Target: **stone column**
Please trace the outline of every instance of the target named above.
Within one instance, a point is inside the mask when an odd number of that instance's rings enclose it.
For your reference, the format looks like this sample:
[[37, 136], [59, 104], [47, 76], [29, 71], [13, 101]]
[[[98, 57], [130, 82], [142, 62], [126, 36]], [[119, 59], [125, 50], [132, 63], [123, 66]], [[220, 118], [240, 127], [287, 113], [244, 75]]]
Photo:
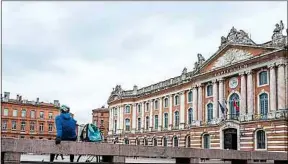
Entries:
[[[219, 101], [224, 108], [225, 108], [224, 103], [224, 81], [222, 78], [218, 80], [219, 82]], [[218, 109], [219, 117], [220, 118], [224, 117], [223, 116], [223, 114], [221, 108], [218, 107], [219, 111]], [[218, 106], [220, 105], [218, 104], [217, 104]]]
[[285, 67], [284, 63], [280, 63], [278, 66], [278, 70], [277, 72], [278, 76], [276, 77], [278, 77], [277, 90], [278, 105], [278, 109], [285, 109], [285, 88], [286, 90], [285, 85], [285, 70], [284, 72]]
[[270, 82], [269, 87], [270, 85], [270, 102], [269, 100], [270, 104], [270, 111], [276, 110], [277, 109], [276, 98], [276, 75], [275, 64], [270, 65], [268, 66], [270, 70], [270, 79], [269, 77]]
[[113, 127], [113, 108], [110, 108], [109, 111], [109, 130], [108, 134], [111, 135], [112, 135]]
[[252, 70], [248, 70], [250, 71], [247, 71], [247, 101], [248, 99], [247, 104], [248, 110], [249, 120], [251, 119], [250, 115], [251, 117], [254, 113], [254, 89], [252, 73], [253, 73]]
[[195, 85], [192, 89], [193, 95], [193, 120], [197, 120], [197, 112], [198, 114], [197, 109], [198, 98], [197, 95], [197, 88]]
[[136, 129], [136, 124], [137, 120], [136, 119], [137, 107], [136, 103], [134, 103], [132, 109], [132, 133], [135, 133]]
[[247, 102], [246, 97], [247, 99], [246, 91], [247, 93], [246, 82], [245, 72], [243, 72], [239, 74], [241, 77], [241, 93], [239, 94], [241, 94], [240, 98], [241, 96], [240, 103], [240, 115], [242, 115], [246, 114], [247, 103], [245, 102]]
[[180, 127], [178, 128], [183, 129], [184, 129], [185, 125], [185, 95], [183, 90], [181, 93], [180, 91], [180, 118], [179, 123], [180, 121]]
[[159, 131], [163, 130], [162, 129], [162, 121], [163, 123], [162, 119], [163, 113], [162, 112], [162, 108], [163, 104], [162, 106], [163, 100], [162, 96], [161, 98], [160, 96], [159, 103], [159, 107], [158, 122], [158, 127], [159, 125], [158, 130]]
[[120, 108], [122, 107], [118, 106], [117, 107], [117, 134], [120, 134]]
[[141, 132], [143, 132], [145, 127], [145, 114], [144, 116], [145, 112], [145, 102], [142, 102], [141, 105]]
[[201, 121], [202, 121], [203, 118], [202, 115], [203, 110], [202, 109], [203, 104], [202, 103], [202, 91], [203, 85], [201, 84], [199, 85], [198, 86], [198, 111], [197, 109], [198, 115], [198, 120]]
[[124, 109], [124, 105], [121, 105], [120, 108], [120, 131], [122, 134], [124, 127], [123, 129], [124, 126], [123, 125], [124, 119], [123, 121]]
[[218, 102], [218, 85], [216, 79], [214, 79], [213, 81], [212, 79], [213, 89], [213, 119], [218, 118], [218, 105], [219, 107]]
[[169, 116], [168, 121], [169, 119], [169, 125], [168, 130], [171, 130], [173, 125], [172, 119], [173, 117], [172, 106], [173, 108], [173, 95], [170, 95], [169, 98]]
[[149, 115], [150, 113], [149, 118], [149, 131], [152, 131], [153, 125], [153, 106], [154, 100], [151, 100], [150, 103], [150, 109], [149, 113], [150, 111]]

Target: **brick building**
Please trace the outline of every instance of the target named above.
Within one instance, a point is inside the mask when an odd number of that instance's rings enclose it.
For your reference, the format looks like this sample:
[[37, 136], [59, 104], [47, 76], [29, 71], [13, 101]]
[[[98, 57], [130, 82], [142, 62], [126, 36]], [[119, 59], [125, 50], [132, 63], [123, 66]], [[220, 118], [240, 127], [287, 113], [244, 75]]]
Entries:
[[233, 27], [226, 37], [222, 35], [220, 46], [212, 56], [207, 60], [199, 53], [198, 60], [194, 65], [194, 69], [188, 72], [185, 67], [180, 75], [142, 88], [135, 87], [131, 90], [123, 90], [119, 84], [113, 90], [108, 100], [110, 114], [108, 142], [112, 142], [117, 137], [121, 143], [155, 146], [165, 146], [220, 149], [252, 150], [287, 151], [288, 135], [287, 131], [288, 85], [288, 69], [287, 36], [283, 35], [284, 26], [281, 20], [275, 29], [271, 29], [272, 40], [262, 44], [258, 44], [251, 40], [248, 34], [242, 30], [237, 30]]
[[58, 100], [54, 100], [54, 104], [52, 103], [48, 103], [40, 102], [38, 97], [35, 101], [30, 101], [22, 99], [23, 96], [17, 95], [16, 99], [10, 99], [10, 92], [4, 92], [4, 96], [1, 100], [1, 133], [2, 137], [27, 138], [34, 139], [32, 138], [39, 139], [54, 139], [56, 136], [55, 121], [55, 117], [60, 113], [58, 108], [60, 104]]
[[104, 136], [105, 140], [106, 140], [108, 134], [109, 124], [109, 111], [107, 107], [106, 109], [103, 105], [101, 108], [93, 109], [92, 112], [92, 120], [93, 124], [97, 125], [97, 126], [102, 132]]

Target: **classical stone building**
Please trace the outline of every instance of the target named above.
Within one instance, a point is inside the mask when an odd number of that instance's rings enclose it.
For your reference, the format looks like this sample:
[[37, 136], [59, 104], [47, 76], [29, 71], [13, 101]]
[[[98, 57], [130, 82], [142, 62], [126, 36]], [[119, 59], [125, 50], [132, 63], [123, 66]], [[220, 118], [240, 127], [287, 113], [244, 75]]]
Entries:
[[58, 108], [60, 104], [58, 100], [54, 100], [54, 103], [50, 103], [40, 102], [38, 97], [35, 101], [30, 101], [22, 99], [23, 96], [17, 95], [16, 99], [12, 99], [9, 92], [4, 92], [4, 97], [2, 97], [1, 102], [1, 137], [25, 138], [30, 139], [53, 139], [56, 137], [55, 120], [55, 116], [59, 114], [59, 110]]
[[138, 144], [150, 146], [175, 146], [197, 148], [226, 149], [249, 150], [287, 151], [288, 136], [287, 131], [288, 81], [287, 37], [283, 33], [284, 26], [281, 20], [273, 31], [272, 40], [262, 44], [255, 43], [246, 32], [232, 28], [226, 37], [221, 37], [221, 44], [216, 52], [207, 60], [200, 54], [192, 72], [184, 68], [181, 75], [141, 88], [134, 86], [133, 90], [123, 90], [119, 84], [113, 90], [108, 100], [110, 113], [109, 128], [109, 143], [117, 138], [120, 144]]
[[107, 107], [106, 109], [103, 105], [101, 108], [93, 109], [92, 112], [92, 120], [93, 124], [97, 125], [97, 126], [101, 131], [103, 134], [105, 141], [106, 141], [108, 133], [109, 127], [109, 111]]

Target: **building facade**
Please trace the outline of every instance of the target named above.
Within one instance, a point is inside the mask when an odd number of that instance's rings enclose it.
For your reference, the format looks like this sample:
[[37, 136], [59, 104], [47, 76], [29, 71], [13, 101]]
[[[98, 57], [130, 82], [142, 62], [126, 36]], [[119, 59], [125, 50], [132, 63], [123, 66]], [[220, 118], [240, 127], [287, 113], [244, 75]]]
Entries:
[[141, 88], [134, 86], [133, 90], [123, 90], [119, 84], [113, 90], [108, 100], [110, 114], [109, 121], [109, 135], [108, 142], [112, 142], [116, 137], [120, 143], [153, 146], [164, 146], [219, 149], [231, 149], [252, 151], [254, 150], [287, 151], [288, 140], [287, 135], [288, 80], [287, 37], [283, 33], [284, 26], [282, 20], [273, 31], [272, 40], [262, 44], [256, 44], [245, 31], [232, 28], [226, 37], [221, 36], [221, 44], [216, 52], [207, 60], [199, 53], [198, 60], [194, 65], [194, 69], [189, 72], [184, 68], [181, 75]]
[[101, 131], [103, 134], [105, 142], [107, 139], [109, 127], [109, 111], [107, 107], [106, 109], [103, 105], [101, 108], [93, 109], [92, 112], [92, 120], [93, 124], [95, 124]]
[[58, 100], [54, 100], [54, 104], [50, 103], [39, 102], [39, 98], [35, 101], [23, 100], [21, 95], [17, 95], [16, 99], [10, 99], [10, 92], [4, 92], [4, 96], [1, 100], [1, 137], [25, 138], [28, 139], [54, 139], [56, 136], [55, 122], [55, 118], [59, 113], [59, 105], [60, 105]]

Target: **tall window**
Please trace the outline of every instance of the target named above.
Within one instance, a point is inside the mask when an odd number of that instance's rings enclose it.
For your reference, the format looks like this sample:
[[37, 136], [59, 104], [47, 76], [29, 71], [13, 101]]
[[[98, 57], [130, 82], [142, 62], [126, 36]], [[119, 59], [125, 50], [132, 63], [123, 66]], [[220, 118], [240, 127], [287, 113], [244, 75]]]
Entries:
[[154, 109], [158, 109], [158, 100], [155, 100], [154, 103]]
[[174, 103], [175, 105], [179, 105], [179, 96], [177, 94], [174, 98]]
[[140, 141], [137, 137], [136, 141], [136, 145], [140, 145]]
[[260, 100], [260, 114], [262, 119], [263, 119], [267, 118], [268, 108], [268, 95], [265, 93], [263, 93], [259, 96]]
[[154, 129], [158, 129], [158, 115], [155, 115], [154, 118]]
[[146, 130], [150, 129], [149, 128], [149, 116], [146, 116]]
[[48, 116], [50, 118], [48, 119], [53, 119], [53, 113], [50, 112]]
[[5, 116], [8, 116], [9, 111], [6, 107], [3, 112], [4, 117]]
[[191, 125], [192, 124], [193, 116], [193, 110], [194, 109], [190, 108], [188, 110], [188, 124]]
[[204, 134], [203, 137], [203, 148], [208, 149], [210, 148], [210, 135], [208, 134]]
[[168, 113], [164, 113], [164, 128], [167, 129], [168, 127]]
[[266, 142], [265, 131], [261, 130], [258, 130], [256, 133], [257, 140], [256, 144], [257, 142], [257, 149], [265, 149], [266, 147]]
[[210, 122], [213, 118], [213, 105], [214, 104], [210, 103], [208, 104], [207, 105], [207, 121]]
[[187, 137], [186, 135], [185, 142], [185, 147], [188, 147], [186, 148], [191, 147], [191, 140], [189, 134]]
[[7, 128], [7, 120], [3, 120], [2, 123], [2, 130], [6, 130]]
[[141, 129], [141, 118], [138, 118], [138, 131], [142, 130]]
[[53, 128], [53, 126], [50, 122], [48, 125], [48, 131], [51, 132], [52, 132]]
[[163, 137], [162, 141], [162, 145], [166, 147], [167, 147], [168, 143], [167, 145], [167, 138], [165, 137]]
[[30, 122], [30, 131], [34, 131], [35, 129], [35, 122]]
[[114, 120], [114, 133], [116, 133], [117, 129], [117, 120]]
[[117, 108], [114, 108], [114, 116], [117, 116]]
[[35, 118], [35, 111], [33, 109], [30, 113], [30, 117], [33, 118]]
[[259, 85], [261, 85], [268, 84], [267, 71], [263, 71], [259, 73]]
[[140, 115], [141, 111], [141, 106], [142, 105], [138, 104], [138, 112]]
[[21, 124], [21, 131], [25, 131], [26, 122], [22, 121]]
[[213, 87], [210, 83], [210, 85], [207, 85], [207, 96], [212, 96], [213, 92]]
[[178, 138], [179, 137], [175, 136], [173, 138], [173, 145], [174, 147], [178, 147]]
[[129, 144], [129, 139], [127, 138], [125, 138], [124, 141], [125, 144]]
[[17, 109], [13, 109], [13, 117], [17, 117], [18, 114], [18, 110]]
[[149, 103], [146, 103], [146, 111], [149, 111]]
[[230, 119], [236, 119], [237, 121], [240, 111], [240, 106], [239, 95], [237, 93], [233, 93], [230, 97], [229, 99], [230, 109]]
[[12, 130], [16, 130], [17, 128], [17, 126], [16, 121], [12, 121]]
[[26, 109], [22, 109], [21, 113], [21, 117], [26, 117]]
[[130, 105], [126, 105], [125, 112], [126, 113], [130, 113]]
[[153, 138], [153, 145], [156, 146], [157, 146], [157, 138]]
[[179, 112], [177, 110], [174, 114], [175, 123], [175, 127], [179, 127]]
[[42, 132], [44, 131], [44, 123], [40, 123], [39, 126], [39, 131]]
[[164, 106], [165, 108], [168, 107], [168, 98], [165, 98], [164, 101]]
[[147, 146], [148, 144], [148, 139], [146, 138], [144, 138], [144, 145]]
[[189, 91], [188, 94], [188, 101], [189, 103], [192, 102], [192, 91]]
[[125, 119], [125, 131], [130, 131], [130, 119]]
[[44, 112], [42, 110], [40, 113], [40, 119], [44, 119]]

